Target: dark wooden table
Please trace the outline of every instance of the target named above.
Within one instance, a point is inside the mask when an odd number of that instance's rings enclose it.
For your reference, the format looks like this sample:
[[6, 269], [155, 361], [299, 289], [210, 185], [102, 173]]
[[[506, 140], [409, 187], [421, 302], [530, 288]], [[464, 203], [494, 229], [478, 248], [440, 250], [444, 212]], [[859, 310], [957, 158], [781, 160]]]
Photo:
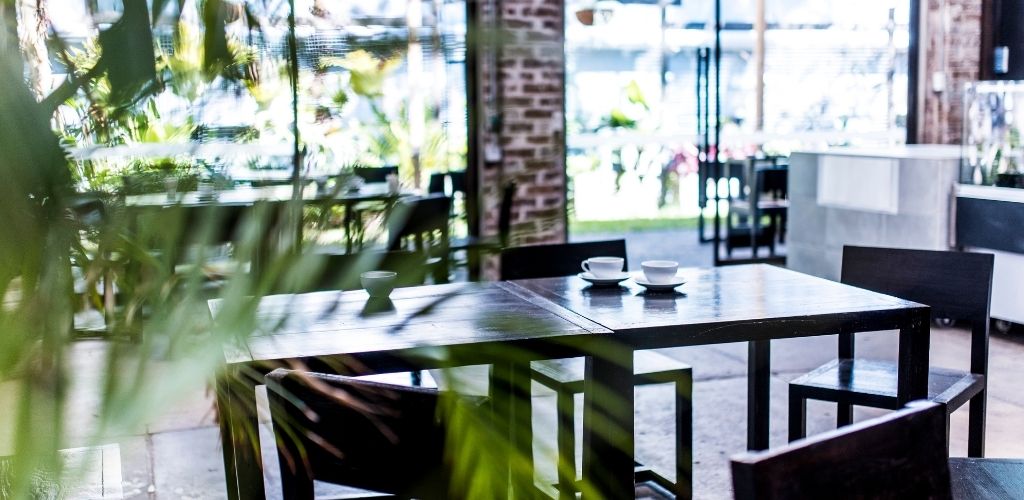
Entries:
[[1024, 498], [1024, 459], [955, 458], [949, 458], [952, 493], [953, 499], [1017, 499]]
[[[643, 349], [746, 341], [750, 343], [750, 371], [748, 397], [748, 444], [751, 449], [767, 449], [770, 339], [880, 330], [900, 330], [900, 382], [909, 384], [908, 399], [926, 397], [930, 310], [925, 306], [771, 266], [751, 265], [701, 270], [681, 270], [690, 281], [673, 294], [649, 294], [636, 284], [610, 289], [593, 288], [577, 277], [517, 281], [476, 286], [442, 285], [395, 290], [390, 310], [366, 315], [367, 297], [363, 292], [330, 292], [263, 298], [256, 307], [255, 335], [225, 350], [227, 368], [218, 381], [218, 403], [231, 498], [263, 498], [260, 454], [250, 443], [256, 429], [255, 388], [270, 369], [299, 362], [311, 370], [344, 373], [367, 373], [474, 364], [494, 364], [492, 379], [507, 381], [508, 400], [501, 403], [512, 419], [510, 439], [526, 457], [530, 457], [529, 415], [529, 362], [533, 360], [586, 355], [586, 378], [584, 394], [584, 477], [608, 498], [630, 498], [634, 496], [633, 351]], [[211, 300], [213, 317], [232, 322], [231, 304]]]
[[[768, 448], [769, 424], [770, 340], [863, 331], [899, 330], [899, 372], [901, 383], [909, 384], [908, 400], [926, 397], [929, 338], [929, 308], [919, 304], [768, 265], [745, 265], [705, 269], [681, 269], [689, 282], [672, 293], [650, 293], [630, 281], [617, 288], [594, 288], [575, 276], [510, 282], [615, 332], [607, 346], [624, 351], [588, 359], [588, 384], [615, 391], [620, 397], [616, 407], [610, 407], [590, 391], [584, 393], [584, 419], [594, 419], [597, 432], [614, 429], [626, 436], [633, 436], [632, 350], [748, 341], [748, 449], [759, 450]], [[623, 498], [632, 494], [632, 444], [614, 446], [614, 441], [592, 441], [584, 450], [584, 475], [599, 480], [599, 487], [613, 498]]]
[[[279, 366], [300, 366], [316, 371], [349, 374], [379, 373], [476, 364], [492, 364], [492, 395], [507, 394], [507, 400], [493, 402], [503, 414], [511, 415], [510, 438], [525, 457], [532, 457], [532, 435], [530, 431], [530, 360], [584, 355], [591, 339], [609, 335], [610, 331], [506, 283], [493, 283], [481, 285], [441, 285], [396, 289], [390, 302], [368, 302], [366, 292], [327, 292], [263, 297], [256, 308], [255, 333], [240, 344], [225, 348], [226, 368], [216, 383], [225, 464], [230, 499], [264, 498], [261, 462], [256, 429], [255, 388], [262, 383], [262, 375]], [[209, 304], [216, 321], [233, 321], [232, 304], [216, 299]], [[508, 386], [496, 389], [493, 383], [504, 383]]]

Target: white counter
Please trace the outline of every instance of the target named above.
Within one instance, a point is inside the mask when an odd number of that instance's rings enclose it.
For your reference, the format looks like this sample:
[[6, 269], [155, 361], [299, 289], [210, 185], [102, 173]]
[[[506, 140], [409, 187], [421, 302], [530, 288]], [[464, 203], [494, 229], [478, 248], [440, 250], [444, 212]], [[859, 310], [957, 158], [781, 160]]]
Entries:
[[787, 242], [787, 265], [795, 270], [831, 279], [839, 279], [842, 250], [843, 245], [858, 245], [941, 250], [951, 248], [950, 225], [950, 207], [955, 186], [959, 176], [960, 146], [928, 145], [912, 145], [886, 148], [839, 148], [824, 150], [794, 152], [790, 158], [789, 189], [790, 203]]
[[957, 243], [966, 250], [990, 253], [995, 255], [991, 310], [991, 317], [1024, 325], [1024, 237], [1021, 232], [1024, 225], [1024, 189], [969, 185], [959, 185], [957, 189], [956, 223]]
[[959, 161], [961, 157], [961, 146], [955, 145], [898, 145], [882, 147], [843, 147], [798, 151], [793, 154], [808, 154], [838, 156], [914, 160], [936, 160], [940, 161], [953, 160]]

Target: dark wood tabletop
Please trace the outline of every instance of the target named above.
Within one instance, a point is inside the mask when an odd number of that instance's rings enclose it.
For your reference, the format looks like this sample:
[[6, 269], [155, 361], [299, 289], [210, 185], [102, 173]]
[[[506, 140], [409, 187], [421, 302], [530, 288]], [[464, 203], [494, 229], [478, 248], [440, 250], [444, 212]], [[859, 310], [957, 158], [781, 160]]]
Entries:
[[[541, 301], [506, 283], [420, 286], [396, 289], [388, 300], [370, 299], [365, 291], [334, 291], [289, 295], [268, 296], [261, 299], [256, 312], [255, 332], [241, 345], [225, 346], [225, 360], [228, 364], [262, 362], [315, 358], [342, 354], [369, 359], [376, 355], [392, 355], [432, 349], [442, 346], [452, 349], [466, 345], [466, 356], [472, 356], [471, 351], [485, 345], [541, 345], [546, 339], [559, 339], [559, 344], [576, 345], [587, 342], [581, 338], [573, 341], [568, 338], [607, 334], [611, 331], [583, 318]], [[210, 300], [210, 309], [216, 319], [225, 303], [222, 299]], [[540, 349], [538, 356], [550, 355], [550, 349]]]
[[954, 499], [1017, 499], [1024, 498], [1024, 459], [965, 458], [949, 458], [952, 491]]
[[[631, 280], [624, 281], [622, 286], [610, 288], [594, 287], [576, 276], [515, 281], [511, 282], [614, 331], [618, 336], [628, 337], [636, 348], [649, 348], [757, 340], [755, 331], [760, 324], [772, 323], [771, 339], [806, 335], [800, 331], [810, 327], [820, 333], [839, 333], [822, 324], [843, 316], [856, 316], [867, 322], [877, 312], [907, 311], [912, 312], [926, 306], [774, 266], [760, 264], [702, 269], [689, 268], [678, 271], [688, 281], [673, 293], [649, 292]], [[784, 320], [792, 328], [778, 328], [779, 322]]]

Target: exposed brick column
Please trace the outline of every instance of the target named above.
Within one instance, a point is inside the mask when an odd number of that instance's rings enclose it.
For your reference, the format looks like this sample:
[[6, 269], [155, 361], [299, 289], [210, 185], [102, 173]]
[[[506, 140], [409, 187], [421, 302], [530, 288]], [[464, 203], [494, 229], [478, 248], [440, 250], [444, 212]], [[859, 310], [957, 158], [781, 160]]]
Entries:
[[[921, 102], [919, 122], [918, 143], [958, 144], [962, 134], [964, 84], [978, 79], [981, 61], [981, 34], [982, 0], [923, 0], [922, 5], [922, 41]], [[946, 86], [940, 93], [934, 90], [937, 75], [944, 75]]]
[[[481, 194], [481, 232], [485, 235], [497, 235], [500, 198], [504, 183], [515, 180], [518, 186], [511, 219], [514, 244], [554, 243], [564, 241], [566, 230], [564, 96], [565, 69], [564, 46], [564, 2], [560, 0], [486, 0], [483, 16], [499, 39], [494, 48], [483, 53], [481, 87], [485, 107], [481, 122], [481, 142], [487, 145], [478, 168]], [[494, 277], [497, 271], [492, 262], [485, 265], [485, 276]], [[500, 159], [487, 153], [488, 148], [491, 152], [500, 152]]]

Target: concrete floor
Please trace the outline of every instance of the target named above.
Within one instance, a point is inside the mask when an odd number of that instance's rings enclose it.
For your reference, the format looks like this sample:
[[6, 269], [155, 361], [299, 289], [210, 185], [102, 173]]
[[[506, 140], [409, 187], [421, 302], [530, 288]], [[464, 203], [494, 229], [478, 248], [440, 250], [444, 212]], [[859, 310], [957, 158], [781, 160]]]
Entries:
[[[164, 409], [141, 426], [104, 441], [120, 445], [125, 498], [166, 499], [225, 498], [225, 479], [211, 392], [200, 381], [182, 389], [183, 398], [164, 402]], [[696, 498], [731, 498], [728, 457], [745, 449], [746, 353], [745, 343], [665, 350], [666, 353], [694, 366], [694, 474]], [[990, 350], [991, 365], [986, 455], [993, 457], [1024, 457], [1024, 393], [1017, 388], [1024, 375], [1024, 337], [993, 335]], [[771, 446], [784, 444], [786, 429], [786, 381], [835, 356], [834, 336], [772, 342], [773, 365]], [[672, 465], [672, 401], [669, 386], [650, 386], [637, 389], [637, 453], [640, 460], [667, 472]], [[677, 258], [686, 265], [707, 265], [711, 260], [710, 247], [697, 245], [695, 233], [688, 231], [681, 233], [635, 233], [628, 236], [632, 267], [647, 258]], [[552, 394], [535, 389], [535, 454], [540, 477], [550, 478], [553, 443], [554, 407]], [[956, 329], [933, 329], [931, 359], [934, 365], [967, 368], [968, 332]], [[110, 343], [88, 340], [75, 345], [75, 361], [79, 387], [92, 387]], [[890, 359], [896, 353], [894, 335], [882, 333], [858, 335], [858, 355]], [[834, 422], [834, 406], [822, 403], [808, 405], [810, 433], [831, 429]], [[95, 395], [75, 390], [72, 401], [78, 424], [85, 427], [98, 405]], [[954, 414], [951, 433], [953, 455], [963, 455], [966, 448], [966, 408]], [[272, 448], [264, 449], [270, 488], [276, 487], [276, 460]], [[880, 413], [872, 410], [857, 410], [858, 420]], [[271, 440], [269, 427], [261, 430], [265, 447]]]

